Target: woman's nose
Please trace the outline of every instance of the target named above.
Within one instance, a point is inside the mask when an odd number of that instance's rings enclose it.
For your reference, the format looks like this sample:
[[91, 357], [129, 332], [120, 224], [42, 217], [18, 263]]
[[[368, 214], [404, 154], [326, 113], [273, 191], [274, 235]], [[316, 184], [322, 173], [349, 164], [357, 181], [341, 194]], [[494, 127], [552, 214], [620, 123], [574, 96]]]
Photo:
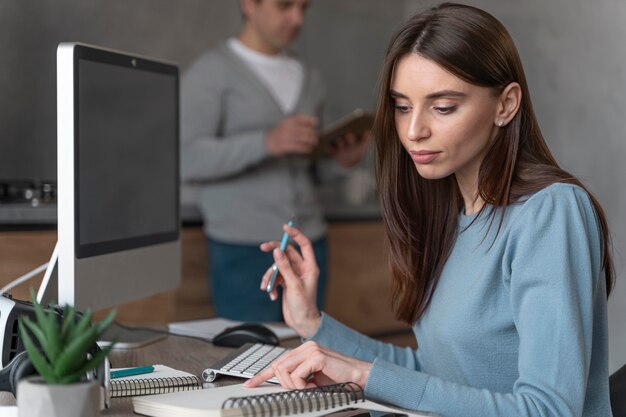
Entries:
[[407, 138], [412, 141], [419, 141], [426, 138], [430, 136], [430, 129], [426, 121], [421, 115], [417, 113], [412, 114], [409, 122], [407, 134]]

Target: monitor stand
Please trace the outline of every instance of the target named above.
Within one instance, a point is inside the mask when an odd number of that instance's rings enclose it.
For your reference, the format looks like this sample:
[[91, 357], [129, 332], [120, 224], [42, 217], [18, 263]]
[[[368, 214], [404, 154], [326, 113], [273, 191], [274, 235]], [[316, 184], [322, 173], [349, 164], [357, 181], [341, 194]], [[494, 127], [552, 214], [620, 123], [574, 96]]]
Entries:
[[[114, 349], [132, 349], [142, 347], [163, 339], [168, 335], [157, 331], [151, 331], [148, 329], [137, 329], [135, 330], [122, 327], [115, 323], [113, 323], [102, 336], [102, 339], [97, 342], [100, 347], [108, 346], [115, 340]], [[43, 305], [57, 304], [58, 296], [58, 241], [53, 251], [37, 295], [37, 301]]]
[[58, 296], [58, 250], [59, 246], [57, 241], [54, 248], [43, 278], [37, 293], [37, 302], [42, 305], [57, 304]]

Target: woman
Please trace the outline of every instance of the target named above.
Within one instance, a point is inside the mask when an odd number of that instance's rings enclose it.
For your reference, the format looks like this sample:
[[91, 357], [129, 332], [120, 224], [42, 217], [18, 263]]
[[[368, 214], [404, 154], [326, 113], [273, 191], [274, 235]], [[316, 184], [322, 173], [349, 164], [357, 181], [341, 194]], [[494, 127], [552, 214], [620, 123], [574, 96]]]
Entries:
[[560, 169], [546, 146], [536, 120], [518, 53], [506, 29], [490, 14], [469, 6], [445, 4], [413, 16], [392, 39], [381, 76], [374, 136], [377, 142], [377, 176], [390, 252], [390, 272], [395, 316], [413, 325], [419, 348], [416, 352], [375, 341], [350, 330], [316, 309], [314, 299], [317, 270], [310, 243], [297, 229], [284, 227], [301, 249], [301, 255], [291, 246], [283, 255], [275, 242], [264, 243], [261, 250], [272, 250], [283, 279], [283, 310], [286, 322], [309, 341], [278, 360], [246, 384], [251, 387], [275, 375], [287, 389], [352, 380], [364, 386], [366, 398], [411, 409], [436, 412], [444, 416], [609, 416], [606, 300], [612, 286], [613, 273], [606, 220], [600, 205], [577, 179]]

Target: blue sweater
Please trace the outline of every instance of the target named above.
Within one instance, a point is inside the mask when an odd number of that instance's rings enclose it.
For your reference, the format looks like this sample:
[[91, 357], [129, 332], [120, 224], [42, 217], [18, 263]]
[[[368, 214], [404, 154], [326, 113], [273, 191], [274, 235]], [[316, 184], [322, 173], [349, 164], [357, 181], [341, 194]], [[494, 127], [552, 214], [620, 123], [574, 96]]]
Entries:
[[357, 333], [324, 314], [320, 326], [312, 340], [356, 358], [374, 363], [365, 388], [367, 398], [411, 409], [434, 412], [446, 417], [499, 416], [611, 416], [608, 385], [608, 360], [606, 290], [604, 274], [601, 267], [602, 239], [594, 209], [586, 192], [575, 185], [554, 184], [529, 197], [523, 202], [508, 206], [501, 229], [494, 241], [499, 219], [499, 213], [490, 229], [487, 214], [460, 216], [458, 236], [427, 311], [413, 326], [419, 350], [397, 347], [379, 342]]

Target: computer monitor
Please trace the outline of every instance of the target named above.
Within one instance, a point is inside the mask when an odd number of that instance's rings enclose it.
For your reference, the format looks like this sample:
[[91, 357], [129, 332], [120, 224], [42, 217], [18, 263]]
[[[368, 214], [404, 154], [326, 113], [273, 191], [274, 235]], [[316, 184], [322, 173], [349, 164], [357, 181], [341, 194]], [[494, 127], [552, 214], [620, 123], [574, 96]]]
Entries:
[[90, 308], [95, 311], [142, 298], [177, 287], [180, 281], [179, 154], [179, 104], [178, 69], [175, 65], [148, 58], [77, 43], [61, 43], [57, 50], [57, 85], [58, 241], [55, 253], [58, 260], [58, 289], [54, 291], [54, 279], [50, 269], [44, 279], [53, 290], [46, 297], [40, 290], [39, 300], [52, 299], [62, 305], [69, 304], [80, 310]]

